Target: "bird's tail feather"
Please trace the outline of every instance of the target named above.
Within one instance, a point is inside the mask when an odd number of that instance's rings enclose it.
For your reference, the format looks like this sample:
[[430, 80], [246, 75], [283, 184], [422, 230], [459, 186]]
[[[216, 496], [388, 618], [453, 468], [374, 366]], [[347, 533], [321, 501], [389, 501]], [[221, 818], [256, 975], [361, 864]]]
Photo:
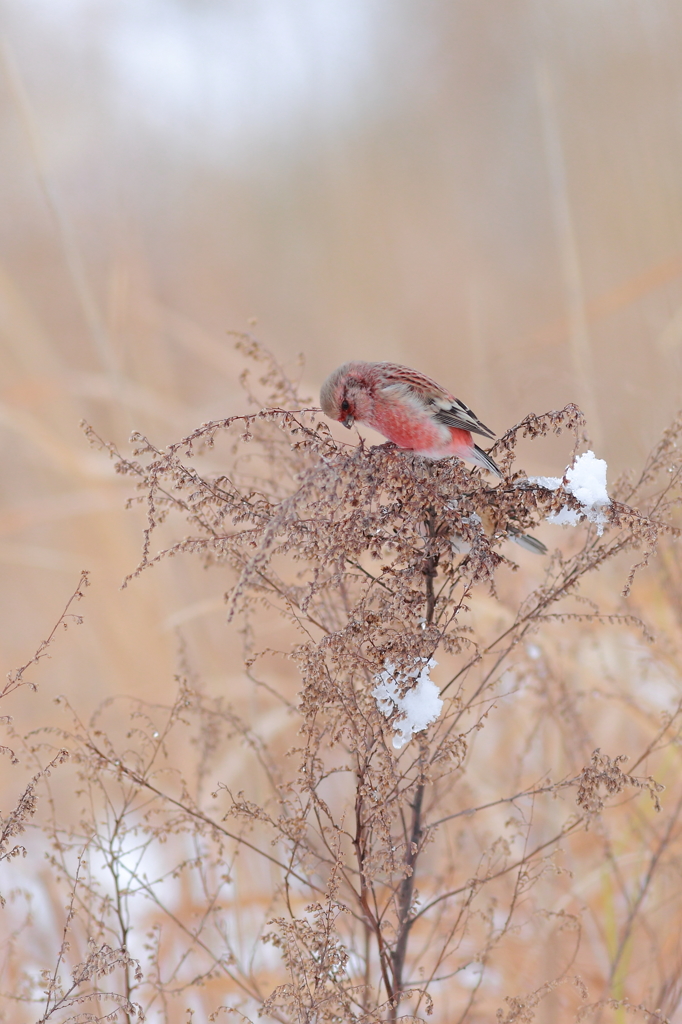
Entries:
[[516, 533], [509, 530], [509, 535], [512, 540], [520, 546], [535, 554], [546, 554], [548, 549], [541, 541], [536, 538], [526, 534]]
[[471, 461], [493, 473], [503, 479], [503, 474], [493, 459], [481, 448], [474, 443], [470, 457]]
[[[546, 554], [548, 549], [541, 541], [534, 537], [508, 529], [508, 536], [516, 543], [527, 550], [540, 555]], [[498, 477], [503, 478], [503, 474], [491, 456], [477, 445], [473, 445], [473, 448], [469, 458], [478, 465], [497, 475]]]

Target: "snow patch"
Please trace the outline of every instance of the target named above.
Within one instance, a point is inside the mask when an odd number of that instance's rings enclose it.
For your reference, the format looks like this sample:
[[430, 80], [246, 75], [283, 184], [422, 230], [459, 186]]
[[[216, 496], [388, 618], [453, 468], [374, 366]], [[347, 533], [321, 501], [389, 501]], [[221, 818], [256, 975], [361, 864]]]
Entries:
[[555, 525], [577, 526], [581, 519], [581, 513], [574, 509], [565, 507], [555, 513], [552, 513], [547, 517], [547, 521]]
[[574, 495], [581, 504], [586, 507], [592, 507], [600, 505], [610, 505], [610, 500], [607, 492], [606, 481], [607, 464], [605, 460], [596, 458], [594, 452], [590, 450], [579, 457], [573, 467], [566, 470], [567, 490]]
[[550, 477], [540, 476], [538, 477], [528, 477], [528, 482], [550, 490], [555, 490], [562, 486], [563, 479], [559, 477]]
[[529, 478], [530, 482], [548, 489], [556, 490], [563, 485], [566, 492], [573, 495], [581, 505], [581, 509], [577, 510], [565, 507], [547, 517], [547, 521], [555, 525], [576, 526], [583, 517], [597, 526], [597, 533], [601, 536], [608, 520], [603, 510], [611, 503], [608, 495], [606, 483], [607, 464], [590, 450], [581, 455], [572, 467], [567, 468], [564, 478], [548, 477], [537, 477]]
[[[413, 668], [405, 672], [396, 671], [395, 666], [387, 660], [384, 671], [376, 677], [378, 682], [372, 693], [376, 700], [379, 711], [387, 718], [391, 717], [396, 710], [403, 716], [392, 724], [396, 734], [393, 738], [394, 749], [401, 749], [412, 737], [414, 733], [420, 732], [439, 717], [444, 703], [439, 696], [439, 688], [430, 678], [430, 671], [437, 663], [432, 659], [421, 658]], [[399, 697], [400, 687], [412, 680], [416, 682], [406, 693], [403, 697]]]

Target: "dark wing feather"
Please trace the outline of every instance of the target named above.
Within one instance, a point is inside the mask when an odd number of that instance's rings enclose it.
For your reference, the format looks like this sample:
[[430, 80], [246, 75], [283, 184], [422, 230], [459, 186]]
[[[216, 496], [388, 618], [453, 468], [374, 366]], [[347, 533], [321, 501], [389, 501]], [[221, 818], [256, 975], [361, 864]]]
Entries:
[[453, 399], [448, 402], [441, 399], [431, 399], [431, 405], [435, 410], [434, 417], [438, 422], [452, 428], [466, 430], [492, 439], [496, 436], [491, 429], [482, 423], [468, 407], [458, 399]]

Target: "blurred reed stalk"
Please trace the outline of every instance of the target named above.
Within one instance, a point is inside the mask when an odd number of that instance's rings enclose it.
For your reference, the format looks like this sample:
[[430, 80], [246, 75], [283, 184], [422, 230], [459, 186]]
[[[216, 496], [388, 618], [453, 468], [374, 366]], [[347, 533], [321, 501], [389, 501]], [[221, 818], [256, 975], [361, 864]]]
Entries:
[[548, 175], [552, 208], [556, 228], [569, 323], [569, 345], [578, 401], [588, 420], [594, 444], [598, 447], [603, 443], [603, 434], [595, 388], [596, 375], [586, 311], [586, 302], [579, 248], [572, 216], [569, 185], [551, 76], [546, 61], [539, 61], [535, 78], [542, 125], [545, 157]]

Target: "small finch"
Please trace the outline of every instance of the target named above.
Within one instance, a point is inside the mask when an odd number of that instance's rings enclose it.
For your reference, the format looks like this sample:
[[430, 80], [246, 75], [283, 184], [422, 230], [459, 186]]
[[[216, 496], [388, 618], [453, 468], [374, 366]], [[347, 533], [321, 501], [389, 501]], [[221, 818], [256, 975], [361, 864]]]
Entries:
[[356, 361], [343, 364], [326, 379], [321, 390], [321, 407], [327, 416], [350, 428], [356, 420], [374, 428], [399, 447], [433, 459], [439, 459], [453, 456], [475, 463], [502, 478], [502, 473], [492, 458], [473, 441], [472, 432], [493, 439], [495, 434], [478, 419], [468, 407], [428, 377], [407, 367], [387, 362], [374, 363]]
[[[474, 442], [472, 432], [493, 439], [495, 435], [467, 406], [427, 376], [410, 368], [395, 363], [354, 361], [342, 365], [329, 376], [322, 386], [320, 399], [322, 410], [329, 418], [340, 422], [350, 429], [356, 421], [374, 428], [398, 447], [432, 459], [439, 459], [454, 456], [482, 467], [502, 478], [502, 474], [492, 457]], [[534, 538], [510, 532], [511, 538], [534, 551], [544, 552], [546, 547]]]

